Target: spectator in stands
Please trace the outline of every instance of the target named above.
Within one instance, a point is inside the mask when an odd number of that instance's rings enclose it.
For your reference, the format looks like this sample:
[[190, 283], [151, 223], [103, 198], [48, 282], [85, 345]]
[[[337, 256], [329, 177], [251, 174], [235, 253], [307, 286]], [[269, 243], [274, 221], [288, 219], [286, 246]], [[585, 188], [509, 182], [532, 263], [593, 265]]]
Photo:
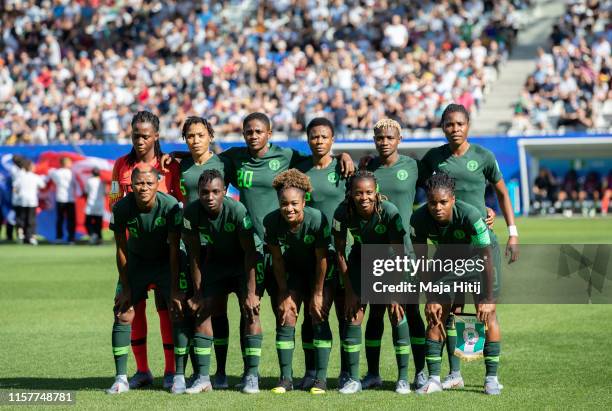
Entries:
[[19, 215], [19, 219], [23, 233], [23, 244], [39, 245], [35, 236], [36, 232], [36, 210], [38, 206], [38, 193], [40, 189], [44, 188], [46, 184], [45, 179], [34, 172], [34, 165], [31, 160], [27, 159], [23, 161], [23, 170], [18, 175], [14, 183], [14, 189], [18, 196], [20, 204], [18, 209]]
[[102, 244], [102, 223], [104, 212], [106, 190], [104, 182], [100, 179], [100, 171], [97, 167], [92, 169], [92, 175], [86, 182], [84, 191], [87, 197], [85, 213], [85, 222], [90, 244]]
[[72, 161], [69, 157], [63, 157], [60, 161], [61, 168], [50, 170], [48, 175], [51, 181], [55, 184], [56, 194], [56, 241], [61, 242], [64, 237], [64, 218], [67, 221], [68, 243], [73, 244], [75, 240], [76, 217], [75, 210], [75, 198], [77, 194], [77, 189], [78, 185], [74, 174], [71, 169]]

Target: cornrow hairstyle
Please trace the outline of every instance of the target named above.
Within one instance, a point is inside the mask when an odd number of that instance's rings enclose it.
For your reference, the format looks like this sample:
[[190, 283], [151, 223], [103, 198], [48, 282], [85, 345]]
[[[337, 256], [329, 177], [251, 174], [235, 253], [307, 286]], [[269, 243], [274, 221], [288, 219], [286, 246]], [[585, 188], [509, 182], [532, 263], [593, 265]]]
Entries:
[[253, 120], [257, 120], [263, 123], [269, 129], [267, 130], [272, 130], [272, 126], [271, 121], [267, 115], [263, 113], [259, 112], [253, 112], [255, 113], [251, 113], [244, 118], [243, 123], [243, 129], [245, 129], [248, 123]]
[[331, 131], [332, 136], [333, 138], [335, 134], [334, 130], [334, 127], [331, 121], [328, 119], [324, 117], [316, 117], [309, 122], [306, 129], [306, 134], [309, 138], [311, 130], [316, 127], [321, 126], [328, 127]]
[[399, 136], [401, 137], [401, 125], [395, 120], [387, 118], [382, 118], [384, 119], [379, 120], [374, 126], [373, 130], [375, 135], [379, 133], [378, 132], [382, 131], [382, 129], [389, 128], [397, 130]]
[[201, 117], [197, 116], [189, 116], [185, 121], [182, 130], [182, 136], [185, 141], [189, 129], [192, 125], [199, 124], [203, 124], [208, 132], [211, 143], [214, 139], [214, 130], [211, 124], [205, 119]]
[[[134, 115], [131, 122], [132, 131], [137, 123], [149, 123], [154, 127], [155, 132], [159, 132], [159, 118], [154, 114], [148, 111], [141, 111]], [[160, 144], [159, 139], [154, 142], [154, 150], [155, 156], [158, 162], [160, 162], [163, 154]], [[138, 160], [134, 147], [133, 146], [128, 155], [127, 160], [128, 165], [134, 165]]]
[[428, 178], [425, 182], [425, 188], [428, 195], [432, 193], [436, 190], [442, 189], [443, 190], [448, 190], [454, 197], [455, 193], [455, 179], [447, 173], [441, 172], [437, 172]]
[[464, 105], [451, 103], [445, 109], [442, 114], [441, 119], [441, 125], [443, 128], [448, 116], [453, 113], [462, 113], [465, 117], [468, 123], [470, 122], [470, 118], [469, 113], [465, 107], [463, 106]]
[[304, 193], [311, 192], [313, 188], [312, 187], [309, 177], [303, 173], [296, 169], [289, 169], [278, 174], [274, 179], [272, 183], [273, 188], [276, 190], [279, 196], [285, 189], [292, 188], [298, 189]]
[[[374, 173], [366, 170], [358, 170], [354, 175], [350, 177], [347, 186], [344, 202], [347, 208], [349, 220], [357, 214], [356, 207], [351, 195], [352, 190], [357, 181], [364, 179], [372, 180], [378, 189], [378, 184]], [[375, 212], [379, 219], [379, 221], [382, 217], [382, 202], [388, 198], [381, 194], [377, 188], [376, 194]]]
[[214, 180], [218, 178], [219, 179], [225, 184], [224, 178], [220, 171], [216, 169], [208, 169], [203, 171], [198, 180], [198, 187], [213, 181]]
[[133, 181], [141, 174], [149, 173], [153, 174], [156, 179], [159, 180], [160, 173], [158, 172], [160, 171], [153, 167], [144, 166], [146, 167], [136, 167], [132, 170], [131, 177], [131, 182], [135, 182]]

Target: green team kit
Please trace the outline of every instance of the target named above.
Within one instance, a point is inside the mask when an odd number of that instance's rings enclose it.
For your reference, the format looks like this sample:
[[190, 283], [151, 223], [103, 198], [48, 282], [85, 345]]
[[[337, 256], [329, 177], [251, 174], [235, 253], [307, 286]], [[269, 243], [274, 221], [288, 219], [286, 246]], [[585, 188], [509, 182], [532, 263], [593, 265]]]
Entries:
[[203, 171], [213, 169], [219, 170], [223, 176], [225, 169], [225, 165], [221, 157], [214, 155], [202, 164], [195, 164], [193, 158], [189, 157], [182, 160], [180, 164], [180, 190], [185, 199], [185, 205], [197, 200], [198, 200], [198, 180]]

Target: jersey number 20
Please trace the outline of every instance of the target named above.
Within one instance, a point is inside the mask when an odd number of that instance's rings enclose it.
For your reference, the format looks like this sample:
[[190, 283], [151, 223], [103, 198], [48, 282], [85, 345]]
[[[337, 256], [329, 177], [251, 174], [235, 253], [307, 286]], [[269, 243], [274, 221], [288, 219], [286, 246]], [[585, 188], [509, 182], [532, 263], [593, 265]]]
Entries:
[[252, 185], [253, 175], [253, 171], [243, 169], [239, 169], [237, 173], [237, 177], [238, 187], [241, 188], [250, 188]]

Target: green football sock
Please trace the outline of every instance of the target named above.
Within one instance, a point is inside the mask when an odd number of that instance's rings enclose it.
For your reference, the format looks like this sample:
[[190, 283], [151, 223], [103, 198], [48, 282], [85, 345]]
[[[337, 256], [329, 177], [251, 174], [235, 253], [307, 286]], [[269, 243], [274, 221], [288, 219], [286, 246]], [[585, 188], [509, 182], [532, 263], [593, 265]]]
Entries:
[[261, 348], [262, 344], [263, 336], [262, 334], [257, 334], [255, 335], [245, 335], [245, 348], [244, 355], [246, 366], [245, 371], [247, 375], [251, 375], [258, 376], [258, 369], [261, 356]]
[[412, 351], [415, 368], [415, 373], [425, 372], [425, 353], [426, 349], [425, 344], [425, 339], [426, 335], [425, 330], [425, 325], [420, 313], [418, 305], [410, 305], [406, 305], [406, 314], [409, 328], [411, 349]]
[[127, 362], [130, 345], [131, 325], [127, 324], [126, 325], [115, 322], [112, 328], [112, 347], [116, 370], [116, 375], [127, 375]]
[[305, 362], [305, 369], [309, 371], [316, 369], [315, 360], [315, 348], [313, 344], [313, 331], [312, 320], [310, 316], [306, 315], [304, 318], [301, 328], [302, 347], [303, 347]]
[[353, 325], [349, 324], [346, 328], [346, 336], [343, 342], [343, 348], [344, 352], [347, 357], [347, 364], [352, 379], [359, 381], [360, 376], [359, 365], [361, 345], [362, 336], [361, 331], [361, 325]]
[[216, 374], [226, 375], [226, 365], [228, 349], [229, 335], [229, 321], [227, 316], [223, 316], [221, 317], [212, 317], [212, 323], [214, 339], [214, 348], [217, 368], [216, 370]]
[[175, 359], [175, 374], [180, 375], [184, 375], [188, 354], [190, 348], [189, 339], [189, 331], [183, 322], [175, 322], [173, 325], [174, 353]]
[[455, 320], [453, 315], [449, 315], [445, 325], [447, 335], [446, 344], [446, 349], [448, 357], [449, 364], [449, 368], [451, 372], [460, 372], [461, 364], [460, 358], [455, 355], [455, 351], [457, 339], [457, 333], [455, 325]]
[[407, 377], [410, 352], [410, 339], [408, 323], [407, 323], [405, 315], [402, 320], [398, 325], [393, 327], [392, 332], [397, 365], [398, 369], [398, 380], [403, 380], [407, 381], [408, 375]]
[[347, 321], [343, 319], [338, 319], [339, 332], [340, 342], [339, 346], [340, 350], [340, 370], [342, 373], [349, 372], [348, 362], [347, 361], [347, 357], [343, 351], [342, 342], [345, 338], [346, 329], [347, 325]]
[[325, 321], [313, 326], [314, 330], [314, 339], [313, 341], [315, 349], [316, 377], [319, 381], [325, 381], [327, 377], [327, 371], [332, 345], [332, 335], [328, 320]]
[[426, 360], [430, 377], [433, 376], [440, 376], [442, 347], [443, 342], [427, 339], [426, 342]]
[[195, 332], [194, 337], [194, 350], [197, 358], [198, 366], [198, 374], [204, 376], [208, 376], [209, 374], [213, 337], [200, 333]]
[[280, 378], [285, 379], [292, 380], [292, 362], [295, 345], [295, 327], [289, 326], [277, 326], [276, 333], [276, 346], [280, 370]]
[[247, 368], [246, 356], [245, 352], [246, 346], [246, 334], [245, 329], [246, 321], [244, 315], [240, 315], [240, 345], [243, 364], [243, 373], [246, 374]]
[[485, 364], [486, 372], [486, 376], [497, 376], [498, 369], [501, 350], [501, 342], [493, 342], [485, 341], [483, 349]]
[[379, 367], [380, 361], [381, 342], [384, 331], [384, 319], [377, 318], [375, 319], [369, 318], [366, 325], [365, 336], [365, 345], [366, 357], [368, 368], [368, 374], [375, 375], [379, 375], [380, 373]]

